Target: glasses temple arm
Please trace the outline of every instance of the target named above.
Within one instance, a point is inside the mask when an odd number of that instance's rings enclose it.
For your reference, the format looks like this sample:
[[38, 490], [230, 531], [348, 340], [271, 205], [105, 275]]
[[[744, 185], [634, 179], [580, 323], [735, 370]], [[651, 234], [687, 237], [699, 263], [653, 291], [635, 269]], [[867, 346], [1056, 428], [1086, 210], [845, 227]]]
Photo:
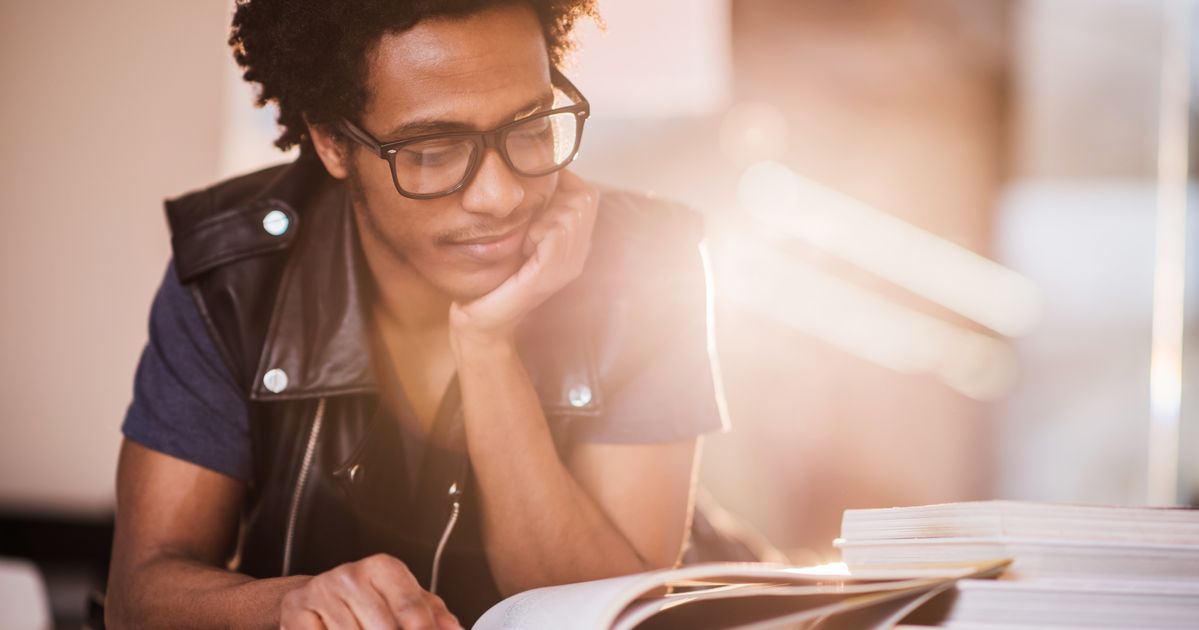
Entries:
[[339, 122], [340, 129], [352, 139], [379, 155], [381, 157], [386, 157], [379, 142], [373, 138], [370, 134], [364, 131], [346, 119], [342, 118]]

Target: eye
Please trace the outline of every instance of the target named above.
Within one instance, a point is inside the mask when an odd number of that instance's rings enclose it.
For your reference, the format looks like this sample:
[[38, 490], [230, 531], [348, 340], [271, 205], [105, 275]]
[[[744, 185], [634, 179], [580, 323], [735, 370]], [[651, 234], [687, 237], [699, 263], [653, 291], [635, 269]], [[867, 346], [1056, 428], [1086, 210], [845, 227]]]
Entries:
[[551, 132], [550, 117], [542, 115], [524, 122], [517, 126], [512, 132], [516, 134], [528, 136], [539, 136]]
[[460, 139], [454, 138], [434, 139], [405, 146], [396, 155], [397, 162], [408, 167], [415, 167], [434, 168], [459, 164], [468, 158], [472, 149], [471, 142]]

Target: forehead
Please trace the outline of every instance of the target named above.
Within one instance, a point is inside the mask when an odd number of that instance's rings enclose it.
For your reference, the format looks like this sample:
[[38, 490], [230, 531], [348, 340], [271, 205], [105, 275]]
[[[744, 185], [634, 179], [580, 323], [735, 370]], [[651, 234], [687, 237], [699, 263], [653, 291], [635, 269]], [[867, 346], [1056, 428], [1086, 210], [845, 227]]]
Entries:
[[378, 129], [387, 129], [416, 120], [446, 120], [487, 128], [506, 121], [518, 109], [550, 90], [549, 60], [538, 18], [527, 6], [517, 3], [465, 16], [425, 20], [401, 33], [385, 34], [368, 57], [368, 98], [363, 118], [366, 123]]

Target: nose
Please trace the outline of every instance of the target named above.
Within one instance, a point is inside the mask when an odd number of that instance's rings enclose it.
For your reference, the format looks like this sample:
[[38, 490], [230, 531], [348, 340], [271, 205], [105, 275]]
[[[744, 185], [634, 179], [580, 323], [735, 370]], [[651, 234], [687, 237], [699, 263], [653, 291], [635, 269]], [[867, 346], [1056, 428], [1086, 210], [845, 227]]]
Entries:
[[490, 214], [498, 218], [504, 218], [520, 205], [524, 196], [524, 188], [519, 178], [508, 166], [496, 150], [490, 147], [485, 149], [476, 172], [463, 191], [462, 204], [465, 210], [474, 213]]

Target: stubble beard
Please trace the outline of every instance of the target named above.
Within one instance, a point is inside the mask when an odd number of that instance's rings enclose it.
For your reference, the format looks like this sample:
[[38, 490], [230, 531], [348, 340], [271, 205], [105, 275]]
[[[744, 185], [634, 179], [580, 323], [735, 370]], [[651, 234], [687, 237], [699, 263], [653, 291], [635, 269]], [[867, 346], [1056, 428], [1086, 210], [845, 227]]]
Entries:
[[[460, 289], [437, 282], [422, 271], [418, 266], [413, 264], [404, 246], [390, 237], [388, 232], [376, 213], [371, 210], [363, 183], [357, 169], [350, 167], [345, 181], [350, 197], [350, 211], [354, 213], [360, 234], [359, 240], [369, 239], [387, 257], [392, 260], [389, 266], [403, 268], [409, 277], [422, 283], [432, 290], [443, 295], [451, 300], [465, 303], [481, 297], [491, 291], [494, 287], [479, 289]], [[376, 275], [381, 271], [368, 264]], [[383, 282], [383, 278], [375, 277], [375, 283]]]

